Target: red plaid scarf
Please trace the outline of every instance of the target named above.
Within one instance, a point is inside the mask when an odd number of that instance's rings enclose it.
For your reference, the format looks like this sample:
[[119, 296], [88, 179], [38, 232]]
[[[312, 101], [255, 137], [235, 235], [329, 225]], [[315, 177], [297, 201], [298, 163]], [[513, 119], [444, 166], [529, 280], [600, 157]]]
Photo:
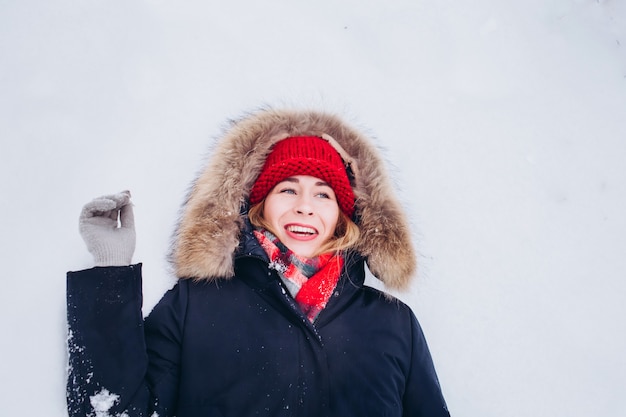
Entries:
[[270, 258], [270, 268], [275, 269], [298, 305], [310, 321], [314, 322], [320, 312], [325, 308], [330, 297], [337, 284], [343, 265], [343, 257], [332, 253], [326, 253], [314, 258], [307, 258], [296, 255], [283, 244], [271, 233], [265, 230], [258, 231], [254, 230], [254, 234], [261, 245]]

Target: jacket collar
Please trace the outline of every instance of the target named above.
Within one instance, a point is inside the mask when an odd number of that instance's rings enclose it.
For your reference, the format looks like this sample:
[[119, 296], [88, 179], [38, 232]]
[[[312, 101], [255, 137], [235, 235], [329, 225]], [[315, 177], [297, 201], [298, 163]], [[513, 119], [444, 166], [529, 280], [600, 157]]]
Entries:
[[[253, 233], [253, 229], [249, 222], [250, 221], [246, 221], [246, 226], [242, 233], [240, 243], [235, 254], [235, 260], [247, 257], [257, 258], [265, 264], [269, 264], [269, 257]], [[364, 282], [364, 278], [365, 274], [360, 272], [363, 268], [364, 260], [363, 256], [354, 251], [348, 251], [344, 256], [344, 271], [341, 276], [338, 286], [345, 286], [340, 282], [345, 279], [351, 282], [353, 286], [361, 287]]]
[[346, 304], [350, 303], [354, 296], [363, 288], [365, 276], [365, 263], [363, 257], [354, 251], [345, 255], [344, 268], [333, 294], [327, 305], [314, 324], [309, 321], [289, 293], [275, 271], [269, 269], [269, 258], [249, 228], [244, 232], [234, 266], [237, 278], [254, 291], [282, 315], [291, 320], [294, 325], [306, 327], [321, 343], [322, 339], [317, 329], [323, 326], [334, 318], [338, 312], [343, 311]]

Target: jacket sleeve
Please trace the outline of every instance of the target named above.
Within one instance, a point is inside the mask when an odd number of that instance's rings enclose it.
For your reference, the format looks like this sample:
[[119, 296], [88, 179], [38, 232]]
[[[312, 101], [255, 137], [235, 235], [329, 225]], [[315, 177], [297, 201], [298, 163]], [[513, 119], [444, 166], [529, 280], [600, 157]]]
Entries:
[[181, 331], [184, 316], [186, 296], [179, 289], [178, 285], [164, 296], [144, 323], [141, 310], [142, 296], [141, 264], [124, 267], [99, 267], [67, 274], [68, 362], [67, 396], [69, 417], [105, 415], [131, 417], [170, 416], [176, 407]]
[[412, 353], [411, 364], [411, 368], [407, 380], [406, 388], [404, 396], [403, 417], [451, 417], [443, 396], [426, 340], [422, 330], [414, 314], [411, 312]]

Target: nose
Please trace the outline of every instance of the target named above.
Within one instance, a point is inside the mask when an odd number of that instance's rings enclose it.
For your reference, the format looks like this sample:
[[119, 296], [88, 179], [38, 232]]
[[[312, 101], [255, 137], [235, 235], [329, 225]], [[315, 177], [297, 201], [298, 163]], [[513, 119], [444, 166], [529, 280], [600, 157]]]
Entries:
[[295, 211], [299, 214], [309, 215], [313, 215], [314, 212], [313, 209], [311, 202], [308, 197], [304, 196], [300, 196], [294, 207]]

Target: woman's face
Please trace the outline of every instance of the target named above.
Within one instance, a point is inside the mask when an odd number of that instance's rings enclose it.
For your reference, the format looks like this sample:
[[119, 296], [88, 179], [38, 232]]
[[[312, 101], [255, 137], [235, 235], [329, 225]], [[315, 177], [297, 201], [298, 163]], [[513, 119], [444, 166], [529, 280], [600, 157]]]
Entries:
[[288, 178], [277, 184], [268, 194], [265, 200], [263, 212], [265, 219], [281, 242], [297, 255], [305, 257], [312, 257], [316, 255], [319, 248], [333, 236], [339, 215], [339, 208], [335, 194], [331, 187], [321, 179], [312, 176], [298, 175]]

